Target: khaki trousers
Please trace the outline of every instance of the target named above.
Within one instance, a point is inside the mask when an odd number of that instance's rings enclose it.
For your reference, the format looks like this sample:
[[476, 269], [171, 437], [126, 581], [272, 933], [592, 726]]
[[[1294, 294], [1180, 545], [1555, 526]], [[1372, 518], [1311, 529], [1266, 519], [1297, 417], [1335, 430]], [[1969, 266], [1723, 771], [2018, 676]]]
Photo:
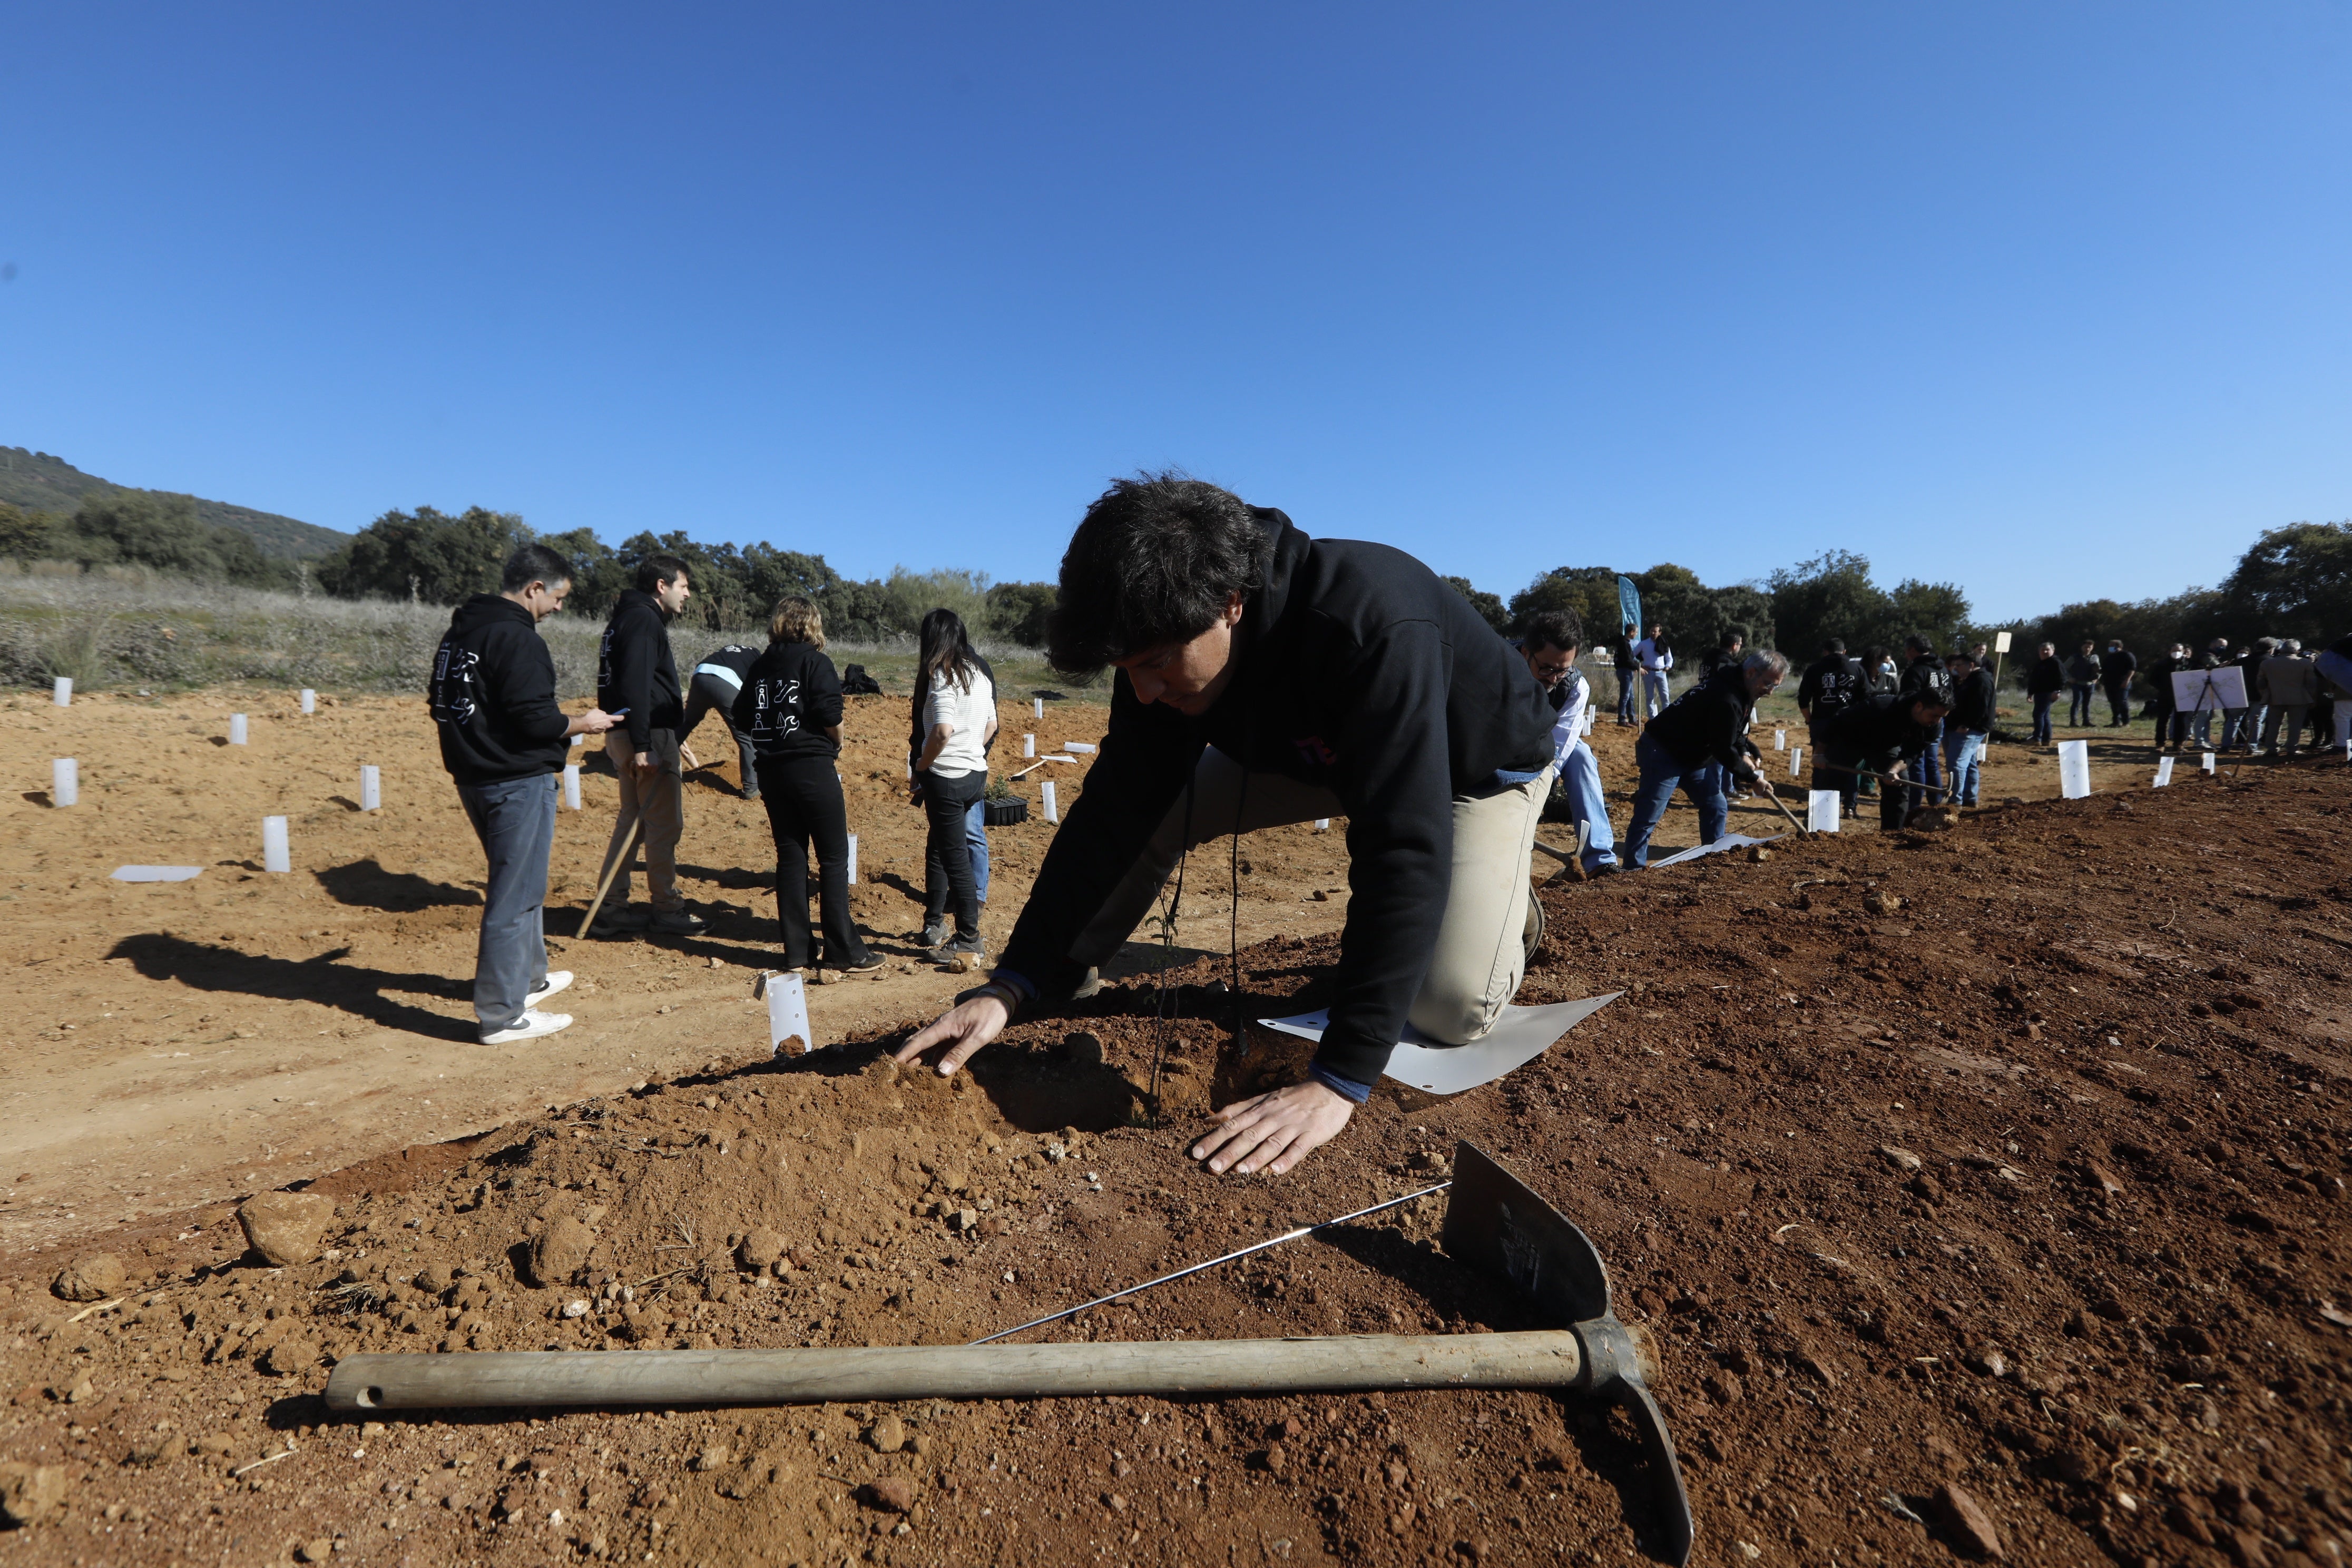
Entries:
[[[643, 822], [642, 838], [649, 900], [655, 910], [676, 910], [684, 907], [676, 881], [676, 853], [683, 833], [682, 782], [672, 740], [667, 761], [648, 773], [637, 768], [625, 731], [617, 731], [607, 733], [606, 749], [618, 774], [619, 810], [599, 876], [611, 868], [632, 826]], [[635, 856], [614, 875], [607, 906], [619, 909], [628, 901]], [[653, 751], [656, 758], [664, 755], [663, 731], [657, 731]]]
[[[1553, 775], [1549, 767], [1529, 783], [1453, 799], [1453, 859], [1444, 914], [1423, 986], [1407, 1016], [1412, 1026], [1433, 1040], [1465, 1045], [1490, 1033], [1525, 976], [1524, 929], [1530, 893], [1529, 864], [1534, 836]], [[1146, 918], [1185, 850], [1218, 837], [1345, 815], [1333, 792], [1273, 773], [1249, 773], [1214, 747], [1204, 749], [1193, 776], [1190, 844], [1185, 836], [1186, 805], [1181, 796], [1150, 838], [1140, 858], [1072, 945], [1072, 960], [1097, 968], [1108, 960]]]

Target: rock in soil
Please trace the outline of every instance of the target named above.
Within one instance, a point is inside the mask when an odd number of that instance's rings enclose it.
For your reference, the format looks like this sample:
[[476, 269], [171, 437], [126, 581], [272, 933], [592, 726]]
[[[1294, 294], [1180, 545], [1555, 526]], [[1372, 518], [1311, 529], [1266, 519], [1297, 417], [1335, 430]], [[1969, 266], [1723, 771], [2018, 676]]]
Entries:
[[1948, 1482], [1939, 1487], [1933, 1500], [1937, 1516], [1962, 1550], [1973, 1556], [1998, 1560], [2005, 1555], [2004, 1542], [1990, 1514], [1971, 1493], [1956, 1484]]
[[588, 1226], [571, 1215], [560, 1215], [550, 1221], [532, 1243], [530, 1256], [532, 1279], [544, 1289], [569, 1281], [585, 1265], [595, 1243], [594, 1234]]
[[75, 1260], [58, 1275], [51, 1288], [55, 1295], [68, 1301], [90, 1302], [107, 1300], [120, 1292], [125, 1281], [125, 1269], [120, 1259], [112, 1254], [87, 1255]]
[[307, 1193], [269, 1192], [247, 1199], [237, 1210], [238, 1220], [252, 1249], [272, 1267], [292, 1267], [311, 1262], [320, 1251], [320, 1237], [335, 1215], [334, 1199]]
[[64, 1503], [68, 1487], [68, 1472], [63, 1467], [34, 1465], [19, 1461], [0, 1462], [0, 1520], [18, 1528], [41, 1522]]
[[870, 1506], [888, 1512], [904, 1514], [911, 1509], [913, 1501], [912, 1485], [905, 1477], [888, 1476], [869, 1482], [860, 1489], [861, 1498]]
[[755, 1226], [743, 1237], [738, 1247], [738, 1258], [746, 1268], [756, 1270], [772, 1267], [785, 1256], [786, 1239], [778, 1232], [765, 1226]]

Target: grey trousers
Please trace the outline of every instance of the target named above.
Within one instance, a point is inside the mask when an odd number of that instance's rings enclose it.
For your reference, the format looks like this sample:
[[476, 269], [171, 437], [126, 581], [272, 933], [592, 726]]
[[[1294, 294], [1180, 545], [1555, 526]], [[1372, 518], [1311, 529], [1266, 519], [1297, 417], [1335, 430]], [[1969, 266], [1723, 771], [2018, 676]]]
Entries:
[[[1554, 774], [1549, 766], [1531, 782], [1453, 799], [1453, 859], [1444, 914], [1423, 989], [1408, 1012], [1408, 1021], [1430, 1039], [1465, 1045], [1489, 1034], [1523, 980], [1532, 842]], [[1273, 773], [1251, 773], [1212, 746], [1196, 764], [1191, 816], [1191, 847], [1224, 835], [1346, 815], [1332, 792]], [[1072, 960], [1097, 968], [1113, 955], [1144, 919], [1185, 848], [1185, 804], [1180, 795], [1138, 861], [1070, 949]]]
[[541, 774], [488, 784], [457, 786], [461, 804], [483, 847], [488, 863], [487, 895], [478, 948], [473, 1005], [484, 1035], [509, 1027], [523, 1015], [527, 994], [544, 982], [549, 969], [543, 936], [543, 909], [557, 805], [557, 780], [553, 774]]

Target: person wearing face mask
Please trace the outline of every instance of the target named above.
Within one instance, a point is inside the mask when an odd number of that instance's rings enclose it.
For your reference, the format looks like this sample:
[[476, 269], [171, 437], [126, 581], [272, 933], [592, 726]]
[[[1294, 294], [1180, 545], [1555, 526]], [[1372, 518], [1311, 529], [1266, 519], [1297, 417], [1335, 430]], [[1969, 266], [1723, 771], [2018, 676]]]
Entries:
[[[612, 872], [612, 889], [589, 935], [600, 937], [653, 930], [667, 934], [694, 934], [706, 923], [688, 910], [677, 886], [676, 856], [683, 827], [679, 741], [686, 708], [667, 625], [681, 612], [692, 593], [687, 564], [676, 556], [656, 553], [638, 563], [632, 587], [618, 595], [599, 645], [598, 707], [623, 721], [606, 734], [606, 751], [619, 781], [619, 810], [604, 859], [604, 870]], [[650, 910], [632, 909], [627, 903], [634, 856], [629, 841], [632, 828], [641, 828]]]
[[1218, 837], [1327, 817], [1347, 817], [1351, 896], [1325, 1030], [1305, 1081], [1228, 1104], [1190, 1152], [1216, 1172], [1281, 1173], [1340, 1131], [1381, 1074], [1408, 1022], [1427, 1040], [1465, 1045], [1490, 1033], [1517, 990], [1542, 925], [1527, 871], [1550, 778], [1552, 712], [1523, 658], [1428, 566], [1386, 545], [1307, 537], [1285, 516], [1203, 482], [1168, 473], [1117, 481], [1087, 510], [1065, 554], [1047, 635], [1049, 662], [1062, 671], [1115, 670], [1108, 731], [1079, 797], [1060, 826], [992, 977], [899, 1049], [901, 1062], [944, 1047], [937, 1070], [951, 1074], [996, 1037], [1016, 1011], [1056, 1008], [1135, 931], [1188, 848]]

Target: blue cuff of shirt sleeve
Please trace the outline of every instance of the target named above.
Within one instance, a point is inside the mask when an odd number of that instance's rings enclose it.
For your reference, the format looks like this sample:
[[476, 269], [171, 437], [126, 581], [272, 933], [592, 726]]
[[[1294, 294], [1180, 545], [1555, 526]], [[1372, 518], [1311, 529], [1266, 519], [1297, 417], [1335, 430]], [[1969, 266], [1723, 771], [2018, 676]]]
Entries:
[[1360, 1105], [1368, 1101], [1371, 1090], [1370, 1086], [1339, 1075], [1318, 1063], [1309, 1063], [1309, 1073], [1315, 1080], [1355, 1104]]

